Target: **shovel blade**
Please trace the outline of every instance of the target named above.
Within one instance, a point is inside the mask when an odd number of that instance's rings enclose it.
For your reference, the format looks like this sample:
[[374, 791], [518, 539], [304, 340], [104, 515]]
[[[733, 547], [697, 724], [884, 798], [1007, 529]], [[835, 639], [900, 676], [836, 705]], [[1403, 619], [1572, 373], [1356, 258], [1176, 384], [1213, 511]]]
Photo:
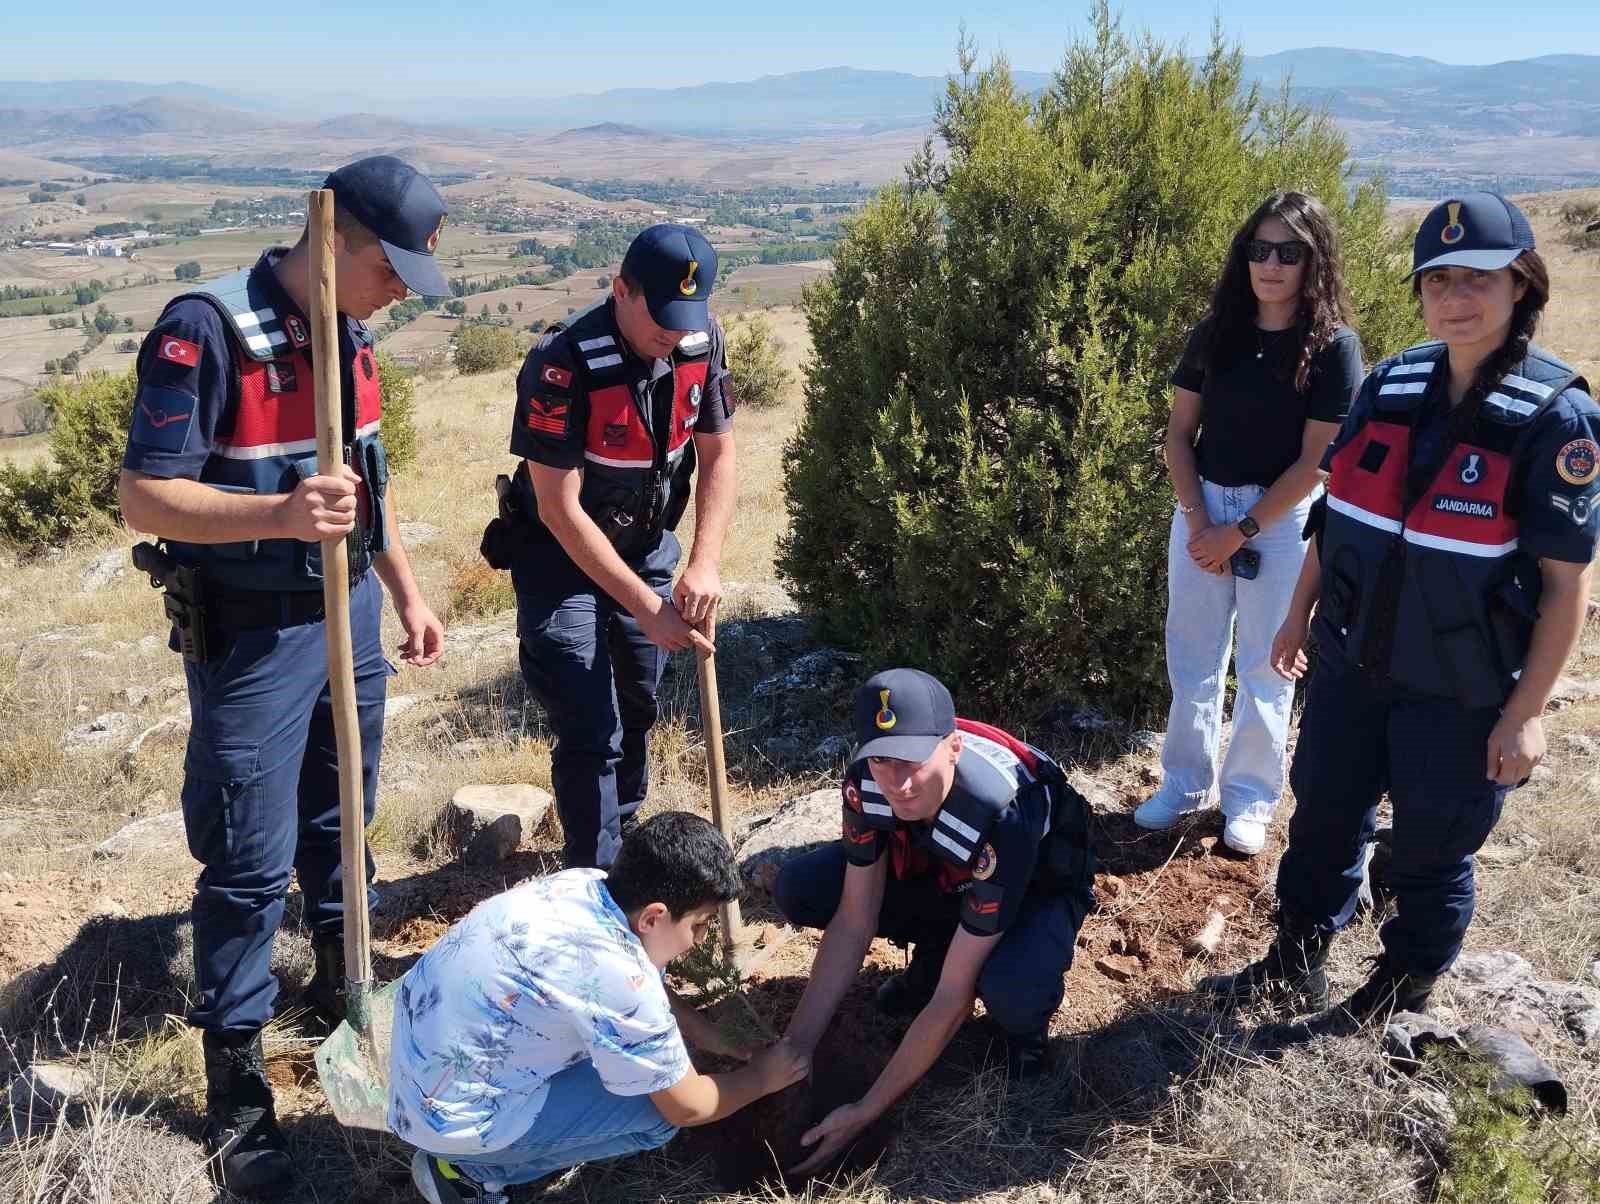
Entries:
[[389, 1066], [394, 1007], [400, 979], [367, 996], [369, 1027], [356, 1027], [346, 1021], [321, 1043], [314, 1056], [322, 1088], [340, 1125], [385, 1131], [388, 1106]]

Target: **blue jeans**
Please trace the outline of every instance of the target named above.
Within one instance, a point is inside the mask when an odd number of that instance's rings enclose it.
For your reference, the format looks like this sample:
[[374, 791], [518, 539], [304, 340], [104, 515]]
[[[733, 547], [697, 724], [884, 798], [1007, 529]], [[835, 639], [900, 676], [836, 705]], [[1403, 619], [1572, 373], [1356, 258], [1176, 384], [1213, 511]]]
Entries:
[[[1187, 552], [1188, 525], [1181, 513], [1174, 512], [1169, 543], [1169, 605], [1166, 623], [1166, 657], [1172, 697], [1162, 754], [1163, 780], [1160, 793], [1199, 807], [1219, 793], [1223, 813], [1231, 818], [1253, 810], [1268, 818], [1282, 793], [1294, 684], [1278, 676], [1269, 663], [1271, 643], [1286, 614], [1307, 548], [1300, 535], [1311, 504], [1308, 497], [1277, 522], [1264, 528], [1246, 545], [1261, 554], [1260, 574], [1252, 580], [1208, 573], [1195, 564]], [[1214, 523], [1235, 523], [1266, 493], [1260, 486], [1225, 487], [1202, 481], [1207, 510]], [[1235, 664], [1237, 679], [1231, 740], [1219, 770], [1223, 698], [1236, 629], [1238, 649]]]
[[1393, 804], [1392, 856], [1388, 876], [1398, 910], [1379, 932], [1384, 948], [1402, 971], [1421, 976], [1440, 975], [1455, 962], [1474, 911], [1474, 855], [1493, 831], [1509, 789], [1490, 780], [1485, 773], [1487, 739], [1499, 717], [1497, 708], [1468, 709], [1453, 700], [1404, 695], [1366, 683], [1358, 674], [1324, 655], [1311, 679], [1291, 776], [1297, 802], [1276, 883], [1280, 904], [1297, 916], [1326, 930], [1341, 929], [1354, 916], [1367, 843], [1373, 835], [1377, 802], [1386, 790]]
[[[181, 799], [189, 851], [203, 865], [192, 905], [197, 996], [187, 1016], [191, 1025], [208, 1030], [242, 1032], [260, 1028], [271, 1018], [279, 984], [270, 969], [271, 951], [293, 869], [304, 896], [304, 923], [319, 935], [335, 936], [343, 930], [338, 763], [323, 622], [319, 619], [290, 626], [251, 628], [235, 633], [218, 655], [202, 664], [185, 663], [191, 719]], [[369, 572], [350, 594], [350, 609], [367, 823], [374, 815], [387, 677], [394, 671], [383, 655], [378, 627], [384, 591]]]
[[575, 1165], [629, 1155], [661, 1147], [671, 1140], [678, 1130], [665, 1121], [648, 1095], [617, 1096], [606, 1089], [592, 1063], [586, 1060], [550, 1078], [547, 1099], [529, 1131], [504, 1148], [478, 1156], [442, 1156], [488, 1188], [528, 1183]]
[[[564, 866], [608, 868], [620, 847], [623, 820], [632, 816], [647, 796], [648, 735], [658, 716], [656, 696], [668, 655], [645, 636], [636, 620], [574, 565], [554, 543], [524, 555], [512, 568], [517, 600], [520, 666], [526, 684], [544, 708], [555, 738], [551, 756], [552, 785], [564, 835]], [[680, 545], [670, 531], [636, 572], [659, 596], [668, 598]]]

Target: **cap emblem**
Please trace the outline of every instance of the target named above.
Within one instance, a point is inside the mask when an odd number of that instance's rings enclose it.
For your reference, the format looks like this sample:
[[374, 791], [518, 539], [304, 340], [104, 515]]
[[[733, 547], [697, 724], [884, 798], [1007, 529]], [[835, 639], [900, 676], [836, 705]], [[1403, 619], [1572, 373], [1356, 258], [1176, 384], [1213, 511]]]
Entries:
[[441, 215], [435, 229], [427, 239], [425, 244], [427, 252], [431, 254], [435, 251], [447, 219], [447, 215]]
[[882, 731], [887, 731], [893, 728], [897, 722], [897, 717], [889, 705], [890, 689], [883, 689], [879, 691], [880, 697], [880, 708], [874, 718], [875, 726]]
[[698, 283], [695, 277], [699, 265], [697, 260], [690, 259], [686, 277], [678, 284], [679, 292], [686, 297], [695, 295], [698, 289]]
[[1460, 220], [1461, 202], [1449, 202], [1447, 209], [1448, 222], [1441, 232], [1440, 237], [1441, 242], [1446, 245], [1453, 245], [1460, 242], [1467, 235], [1464, 226]]

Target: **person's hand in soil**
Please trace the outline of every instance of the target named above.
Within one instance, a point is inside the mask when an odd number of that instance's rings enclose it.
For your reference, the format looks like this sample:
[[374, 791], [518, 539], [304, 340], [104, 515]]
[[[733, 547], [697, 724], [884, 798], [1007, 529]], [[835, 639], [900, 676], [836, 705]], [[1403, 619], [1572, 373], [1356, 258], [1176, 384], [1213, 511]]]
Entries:
[[801, 1144], [808, 1147], [817, 1146], [810, 1156], [787, 1172], [789, 1176], [798, 1178], [808, 1176], [827, 1167], [845, 1155], [859, 1135], [876, 1119], [860, 1101], [838, 1107], [801, 1137]]
[[779, 1040], [754, 1056], [749, 1064], [760, 1082], [763, 1096], [773, 1094], [805, 1078], [811, 1071], [811, 1059], [809, 1055], [800, 1053], [786, 1040]]

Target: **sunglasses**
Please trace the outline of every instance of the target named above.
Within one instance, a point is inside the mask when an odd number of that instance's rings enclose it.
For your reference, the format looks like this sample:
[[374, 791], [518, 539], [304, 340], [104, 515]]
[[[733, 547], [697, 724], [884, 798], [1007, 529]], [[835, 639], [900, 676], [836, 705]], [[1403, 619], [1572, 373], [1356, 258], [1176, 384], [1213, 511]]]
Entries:
[[1265, 263], [1276, 250], [1279, 262], [1285, 266], [1294, 266], [1300, 263], [1310, 250], [1309, 244], [1299, 240], [1280, 242], [1257, 239], [1251, 239], [1246, 246], [1246, 252], [1250, 261], [1256, 263]]

